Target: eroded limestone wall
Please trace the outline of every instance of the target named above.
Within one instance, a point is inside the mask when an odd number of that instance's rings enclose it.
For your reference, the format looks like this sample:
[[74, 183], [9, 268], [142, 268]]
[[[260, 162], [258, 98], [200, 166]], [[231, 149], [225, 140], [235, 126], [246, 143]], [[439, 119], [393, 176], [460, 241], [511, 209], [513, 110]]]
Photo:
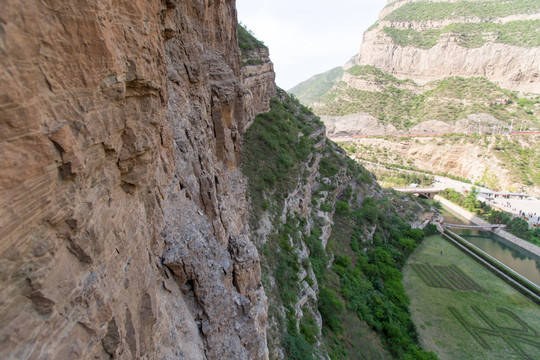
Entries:
[[0, 358], [15, 359], [135, 358], [164, 359], [266, 358], [267, 354], [265, 337], [266, 299], [260, 281], [259, 257], [247, 234], [244, 184], [238, 166], [242, 135], [256, 111], [264, 111], [268, 105], [258, 102], [242, 82], [236, 35], [237, 20], [234, 1], [224, 0], [111, 1], [101, 0], [70, 2], [54, 0], [4, 1], [0, 18], [0, 232], [0, 319]]

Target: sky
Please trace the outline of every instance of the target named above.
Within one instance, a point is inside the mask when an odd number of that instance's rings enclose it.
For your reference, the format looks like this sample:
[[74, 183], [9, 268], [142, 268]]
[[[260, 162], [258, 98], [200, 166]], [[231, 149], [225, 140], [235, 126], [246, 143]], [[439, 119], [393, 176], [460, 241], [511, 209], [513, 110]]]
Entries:
[[386, 0], [240, 0], [236, 0], [238, 19], [262, 41], [269, 47], [271, 60], [274, 64], [277, 85], [286, 90], [314, 75], [345, 64], [352, 56], [358, 53], [364, 31], [376, 21], [378, 14], [386, 4]]

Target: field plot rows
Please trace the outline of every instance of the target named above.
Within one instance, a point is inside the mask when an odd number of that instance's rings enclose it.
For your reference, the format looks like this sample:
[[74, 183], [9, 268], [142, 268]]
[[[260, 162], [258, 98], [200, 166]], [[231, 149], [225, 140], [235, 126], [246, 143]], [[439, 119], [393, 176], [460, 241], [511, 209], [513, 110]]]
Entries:
[[540, 338], [537, 332], [522, 319], [511, 311], [502, 307], [497, 308], [497, 312], [506, 315], [519, 325], [518, 329], [505, 326], [500, 326], [484, 312], [476, 306], [472, 306], [473, 310], [478, 316], [488, 327], [483, 327], [474, 325], [465, 318], [460, 311], [453, 307], [447, 307], [450, 311], [463, 326], [484, 349], [493, 350], [485, 338], [485, 336], [493, 336], [502, 339], [516, 353], [523, 359], [534, 360], [534, 358], [528, 355], [519, 344], [526, 344], [540, 349]]
[[452, 290], [460, 290], [482, 292], [487, 294], [488, 292], [471, 278], [453, 264], [449, 266], [434, 265], [427, 263], [423, 264], [411, 264], [411, 266], [418, 275], [424, 282], [427, 285], [431, 287], [442, 288], [446, 288]]
[[520, 293], [440, 236], [428, 237], [411, 256], [404, 270], [403, 284], [411, 301], [410, 307], [413, 320], [419, 332], [420, 343], [426, 349], [435, 352], [440, 360], [466, 359], [471, 360], [540, 360], [540, 311], [538, 305]]

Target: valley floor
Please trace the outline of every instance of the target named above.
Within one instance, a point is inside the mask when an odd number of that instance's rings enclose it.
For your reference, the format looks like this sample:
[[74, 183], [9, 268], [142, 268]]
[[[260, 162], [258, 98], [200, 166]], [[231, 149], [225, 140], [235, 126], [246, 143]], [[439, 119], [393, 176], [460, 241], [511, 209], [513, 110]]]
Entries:
[[[428, 237], [409, 259], [404, 270], [403, 284], [411, 301], [410, 309], [424, 349], [434, 351], [441, 360], [466, 359], [540, 359], [540, 307], [515, 290], [439, 236]], [[458, 290], [460, 284], [468, 284], [468, 290]]]

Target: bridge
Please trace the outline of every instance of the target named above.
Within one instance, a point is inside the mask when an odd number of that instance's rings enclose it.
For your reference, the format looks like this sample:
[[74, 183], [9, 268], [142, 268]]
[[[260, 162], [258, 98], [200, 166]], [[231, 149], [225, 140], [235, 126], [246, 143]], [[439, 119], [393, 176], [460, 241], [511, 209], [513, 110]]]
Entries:
[[417, 194], [419, 197], [428, 199], [432, 199], [438, 193], [444, 190], [443, 188], [412, 188], [408, 187], [410, 188], [394, 188], [394, 190], [399, 192], [413, 194]]
[[507, 226], [504, 224], [498, 224], [478, 225], [467, 225], [457, 224], [447, 223], [443, 223], [443, 226], [448, 227], [456, 228], [475, 229], [488, 229], [503, 228]]

